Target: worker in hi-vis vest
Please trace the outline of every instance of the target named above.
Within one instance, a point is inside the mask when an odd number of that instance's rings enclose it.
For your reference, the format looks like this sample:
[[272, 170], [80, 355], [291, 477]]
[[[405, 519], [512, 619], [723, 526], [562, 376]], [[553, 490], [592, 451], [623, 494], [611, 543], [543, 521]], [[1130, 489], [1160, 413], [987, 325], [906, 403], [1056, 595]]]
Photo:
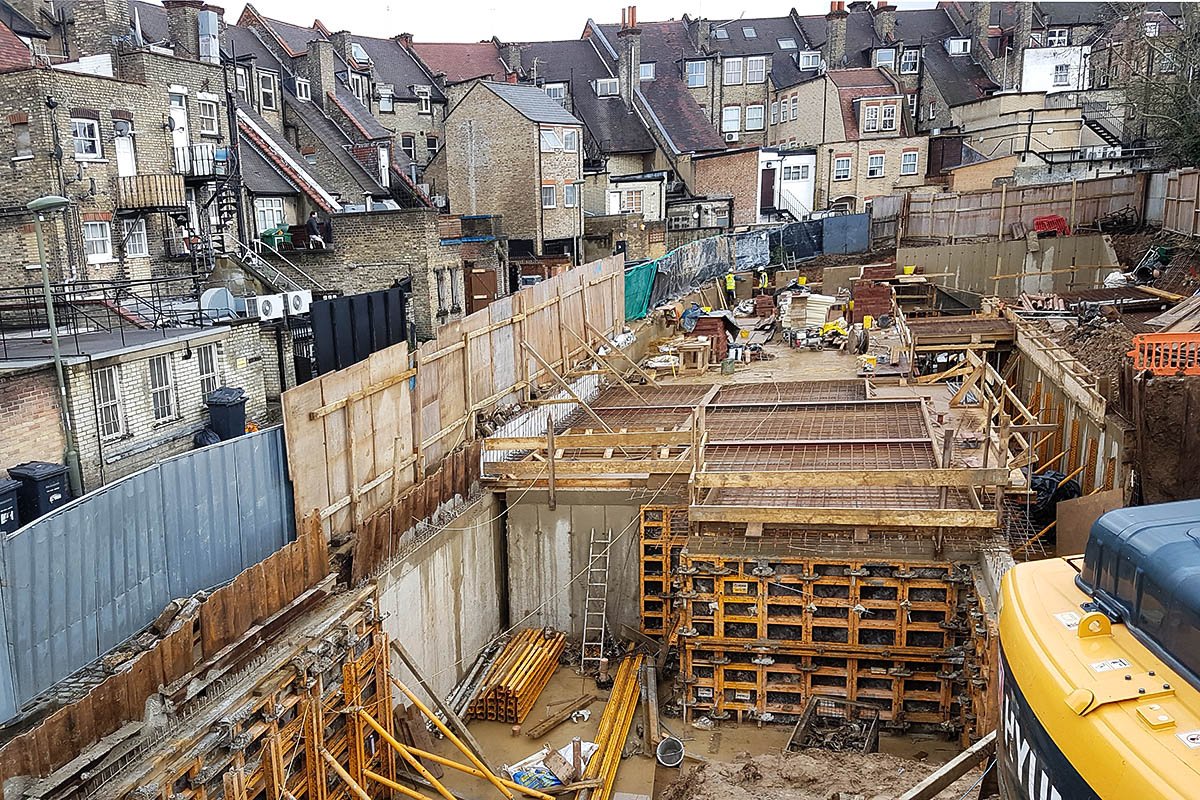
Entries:
[[758, 289], [765, 291], [769, 289], [769, 279], [767, 271], [760, 267], [758, 274]]
[[725, 290], [727, 303], [731, 308], [736, 305], [736, 301], [735, 284], [737, 279], [734, 274], [732, 267], [725, 276]]

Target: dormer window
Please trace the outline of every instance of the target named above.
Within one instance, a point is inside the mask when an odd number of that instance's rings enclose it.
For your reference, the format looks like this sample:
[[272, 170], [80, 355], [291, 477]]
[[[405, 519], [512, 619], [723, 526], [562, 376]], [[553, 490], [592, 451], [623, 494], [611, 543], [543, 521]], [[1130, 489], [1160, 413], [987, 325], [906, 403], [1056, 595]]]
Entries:
[[380, 112], [389, 113], [394, 113], [394, 87], [390, 84], [380, 84], [378, 87], [378, 107]]
[[1046, 47], [1063, 47], [1068, 46], [1069, 40], [1069, 29], [1065, 28], [1050, 28], [1046, 34]]
[[893, 48], [882, 48], [875, 51], [875, 66], [880, 67], [895, 68], [896, 50]]
[[902, 74], [915, 74], [919, 72], [920, 50], [916, 49], [906, 49], [902, 52], [899, 71]]
[[947, 50], [950, 55], [965, 55], [971, 53], [971, 40], [968, 38], [957, 38], [951, 38], [946, 41], [946, 46]]
[[655, 62], [642, 62], [639, 66], [639, 80], [644, 81], [651, 81], [655, 79]]
[[801, 52], [797, 54], [797, 63], [800, 70], [814, 70], [819, 69], [821, 61], [821, 53], [816, 51], [810, 51], [808, 52]]
[[617, 78], [603, 78], [595, 81], [595, 89], [597, 97], [607, 97], [619, 95], [619, 83]]
[[311, 100], [311, 84], [309, 80], [305, 79], [296, 79], [296, 95], [298, 99], [306, 101]]
[[348, 75], [348, 81], [353, 94], [366, 107], [370, 108], [370, 81], [368, 75], [362, 73], [351, 71]]
[[543, 87], [544, 92], [552, 99], [561, 105], [565, 105], [565, 100], [567, 92], [565, 83], [546, 83]]
[[1151, 38], [1158, 37], [1160, 30], [1159, 22], [1145, 22], [1144, 25], [1145, 35]]
[[431, 97], [431, 86], [414, 86], [414, 93], [417, 99], [419, 114], [432, 114]]

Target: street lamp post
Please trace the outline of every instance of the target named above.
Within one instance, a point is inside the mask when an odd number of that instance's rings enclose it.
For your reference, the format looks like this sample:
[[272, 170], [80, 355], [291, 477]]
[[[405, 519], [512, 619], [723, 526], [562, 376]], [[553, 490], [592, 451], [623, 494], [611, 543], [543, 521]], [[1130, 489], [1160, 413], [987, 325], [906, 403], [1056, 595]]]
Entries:
[[60, 394], [60, 410], [64, 432], [65, 448], [64, 458], [68, 471], [69, 484], [74, 497], [83, 495], [79, 455], [76, 445], [68, 407], [68, 396], [53, 303], [41, 224], [45, 214], [65, 209], [69, 204], [69, 200], [62, 196], [50, 195], [33, 200], [25, 207], [34, 214], [34, 224], [46, 311], [57, 381]]

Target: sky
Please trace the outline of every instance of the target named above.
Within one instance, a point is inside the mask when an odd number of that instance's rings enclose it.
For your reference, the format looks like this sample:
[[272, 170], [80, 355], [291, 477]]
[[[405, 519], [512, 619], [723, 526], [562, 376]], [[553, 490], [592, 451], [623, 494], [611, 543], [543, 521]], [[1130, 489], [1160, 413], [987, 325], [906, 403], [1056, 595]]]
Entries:
[[[256, 9], [265, 16], [305, 25], [318, 18], [332, 30], [347, 29], [366, 35], [385, 37], [407, 32], [418, 42], [469, 42], [496, 37], [508, 41], [531, 41], [579, 38], [590, 15], [599, 23], [619, 23], [623, 6], [636, 4], [638, 19], [649, 21], [677, 19], [686, 14], [714, 19], [784, 16], [793, 5], [802, 16], [829, 12], [829, 0], [624, 0], [585, 0], [512, 2], [503, 0], [435, 0], [431, 2], [413, 2], [409, 0], [345, 0], [331, 5], [329, 0], [252, 0]], [[221, 3], [229, 20], [237, 20], [244, 2]], [[898, 2], [900, 8], [933, 7], [935, 2]]]

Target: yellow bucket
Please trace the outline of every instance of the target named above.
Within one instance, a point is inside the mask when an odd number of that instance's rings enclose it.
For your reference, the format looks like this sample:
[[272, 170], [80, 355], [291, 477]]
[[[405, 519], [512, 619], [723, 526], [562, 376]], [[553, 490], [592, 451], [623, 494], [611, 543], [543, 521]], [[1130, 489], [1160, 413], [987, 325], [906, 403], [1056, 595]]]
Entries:
[[797, 281], [798, 285], [806, 285], [807, 280], [807, 276], [798, 276]]
[[877, 356], [873, 355], [869, 355], [863, 357], [863, 363], [865, 367], [871, 370], [875, 369], [877, 365]]
[[911, 275], [915, 274], [916, 265], [907, 265], [903, 267], [903, 275]]
[[871, 329], [873, 322], [873, 317], [870, 315], [864, 315], [862, 321], [863, 329], [867, 330]]

